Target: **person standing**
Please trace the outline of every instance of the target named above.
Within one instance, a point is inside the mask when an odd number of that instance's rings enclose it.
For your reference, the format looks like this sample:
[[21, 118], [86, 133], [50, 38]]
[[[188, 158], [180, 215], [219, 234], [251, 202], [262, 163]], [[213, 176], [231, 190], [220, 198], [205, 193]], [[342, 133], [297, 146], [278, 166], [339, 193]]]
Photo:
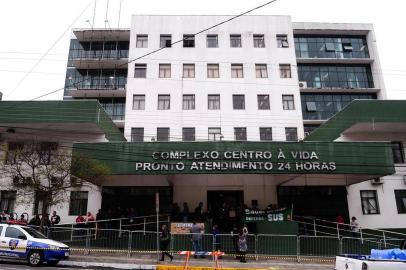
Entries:
[[189, 208], [187, 203], [185, 202], [183, 203], [183, 207], [182, 216], [183, 222], [188, 222], [189, 216]]
[[160, 261], [164, 261], [164, 259], [165, 255], [169, 257], [171, 262], [173, 259], [173, 255], [171, 255], [168, 251], [168, 247], [170, 243], [170, 234], [168, 228], [166, 224], [163, 224], [160, 231], [159, 237], [160, 239], [160, 243], [161, 257]]
[[200, 253], [201, 258], [204, 258], [204, 255], [201, 254], [203, 250], [202, 249], [202, 228], [195, 222], [197, 221], [193, 221], [193, 223], [192, 227], [190, 231], [192, 235], [192, 241], [193, 247], [194, 253], [195, 251], [194, 258], [196, 258]]
[[248, 249], [247, 242], [247, 232], [243, 229], [241, 229], [239, 233], [238, 244], [239, 244], [239, 248], [240, 262], [245, 263], [246, 263], [246, 259], [245, 256]]
[[236, 259], [239, 259], [239, 232], [236, 224], [233, 224], [233, 230], [231, 231], [233, 246], [236, 257]]
[[359, 225], [355, 216], [354, 215], [351, 219], [350, 225], [350, 229], [352, 233], [352, 237], [357, 238], [358, 238], [359, 230]]
[[56, 211], [53, 211], [51, 218], [51, 225], [54, 226], [60, 223], [61, 220], [59, 215], [57, 215]]
[[220, 251], [221, 246], [220, 243], [220, 234], [219, 236], [220, 232], [218, 227], [219, 226], [215, 224], [213, 227], [213, 232], [212, 230], [213, 238], [213, 243], [214, 251]]
[[203, 221], [203, 202], [200, 202], [196, 208], [195, 207], [194, 215], [194, 219], [200, 222]]
[[40, 227], [41, 221], [41, 220], [38, 214], [37, 214], [29, 221], [29, 225], [33, 226], [34, 227], [36, 228], [34, 229], [38, 229], [39, 225]]

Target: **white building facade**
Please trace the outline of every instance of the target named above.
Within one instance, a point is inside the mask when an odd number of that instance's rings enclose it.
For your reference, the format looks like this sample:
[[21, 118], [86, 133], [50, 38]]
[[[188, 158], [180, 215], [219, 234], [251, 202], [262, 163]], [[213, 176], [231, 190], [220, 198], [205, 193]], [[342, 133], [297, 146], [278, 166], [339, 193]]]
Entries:
[[[238, 141], [242, 143], [256, 141], [269, 142], [300, 141], [355, 99], [386, 99], [385, 89], [372, 24], [291, 23], [290, 16], [244, 16], [203, 32], [198, 32], [231, 17], [227, 16], [191, 16], [133, 15], [131, 29], [74, 29], [70, 50], [64, 99], [97, 99], [129, 142], [139, 143], [164, 142], [217, 142]], [[261, 209], [271, 204], [294, 205], [298, 215], [318, 216], [332, 220], [338, 214], [357, 216], [363, 227], [387, 228], [404, 227], [404, 223], [390, 224], [383, 220], [401, 220], [402, 216], [393, 209], [394, 192], [384, 192], [383, 187], [390, 190], [401, 189], [403, 181], [385, 181], [385, 185], [373, 186], [369, 181], [347, 187], [344, 180], [331, 181], [322, 177], [297, 177], [293, 175], [282, 179], [272, 174], [215, 174], [139, 175], [123, 174], [108, 178], [89, 201], [88, 210], [120, 202], [126, 205], [149, 201], [157, 190], [167, 195], [163, 200], [180, 203], [187, 202], [192, 210], [200, 201], [208, 208], [214, 206], [210, 200], [219, 200], [225, 197], [239, 197], [234, 203], [257, 204]], [[389, 214], [384, 218], [361, 213], [363, 206], [359, 191], [368, 188], [377, 190], [382, 214]], [[378, 141], [393, 141], [385, 135]], [[404, 179], [401, 171], [399, 175], [386, 177]], [[73, 216], [67, 215], [64, 220], [73, 220]], [[394, 138], [403, 143], [404, 139]]]

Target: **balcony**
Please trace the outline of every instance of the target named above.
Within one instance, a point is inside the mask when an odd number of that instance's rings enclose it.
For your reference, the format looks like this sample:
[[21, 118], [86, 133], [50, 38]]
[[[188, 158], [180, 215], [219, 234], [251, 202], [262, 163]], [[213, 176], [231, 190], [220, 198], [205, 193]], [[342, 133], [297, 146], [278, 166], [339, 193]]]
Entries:
[[87, 80], [84, 78], [76, 84], [71, 83], [77, 87], [66, 87], [67, 94], [75, 98], [80, 98], [103, 97], [126, 97], [126, 80], [123, 80], [115, 84], [111, 76], [110, 78], [103, 78], [95, 80], [93, 77]]
[[107, 68], [127, 68], [128, 54], [128, 50], [107, 50], [109, 51], [103, 50], [72, 50], [71, 61], [72, 66], [78, 69], [97, 69], [102, 67], [106, 69]]

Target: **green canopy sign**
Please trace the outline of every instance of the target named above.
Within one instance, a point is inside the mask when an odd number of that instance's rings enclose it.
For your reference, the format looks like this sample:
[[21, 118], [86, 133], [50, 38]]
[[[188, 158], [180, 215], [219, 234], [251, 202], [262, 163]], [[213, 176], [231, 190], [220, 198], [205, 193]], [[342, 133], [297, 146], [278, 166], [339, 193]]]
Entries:
[[394, 172], [390, 145], [386, 143], [365, 143], [341, 142], [337, 143], [315, 142], [159, 142], [155, 143], [87, 143], [74, 145], [74, 152], [79, 152], [109, 164], [113, 174], [138, 174], [142, 175], [149, 174], [153, 175], [160, 174], [218, 174], [251, 173], [256, 174], [261, 173], [284, 174], [320, 173], [337, 174], [371, 174], [386, 175]]
[[291, 220], [292, 215], [292, 211], [291, 209], [281, 208], [282, 209], [270, 210], [249, 209], [245, 209], [243, 221], [246, 223], [262, 221], [274, 222], [279, 221], [287, 221]]

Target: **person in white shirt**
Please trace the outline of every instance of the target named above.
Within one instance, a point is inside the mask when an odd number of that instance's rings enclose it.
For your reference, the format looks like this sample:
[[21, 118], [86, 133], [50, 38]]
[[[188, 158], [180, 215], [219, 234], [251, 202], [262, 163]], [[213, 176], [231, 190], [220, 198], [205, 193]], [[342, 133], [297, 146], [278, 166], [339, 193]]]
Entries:
[[359, 225], [355, 216], [354, 215], [351, 219], [350, 225], [350, 229], [352, 233], [352, 236], [355, 237], [360, 237], [358, 236], [359, 232]]

